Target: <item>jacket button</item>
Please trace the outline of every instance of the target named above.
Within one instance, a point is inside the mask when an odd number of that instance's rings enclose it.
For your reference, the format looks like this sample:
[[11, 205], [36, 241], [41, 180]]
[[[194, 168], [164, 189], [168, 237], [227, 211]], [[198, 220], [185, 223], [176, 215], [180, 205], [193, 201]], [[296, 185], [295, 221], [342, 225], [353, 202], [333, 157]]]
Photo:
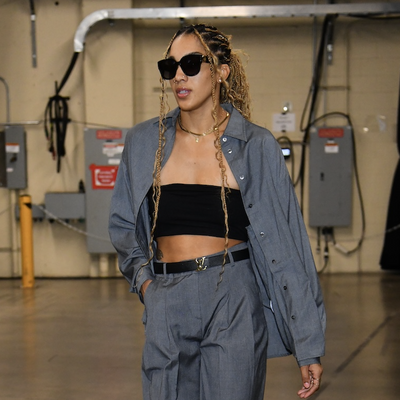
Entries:
[[240, 180], [244, 180], [245, 176], [244, 178], [244, 175], [240, 175], [239, 178]]
[[252, 208], [253, 206], [253, 204], [249, 204], [249, 206], [247, 207]]
[[228, 152], [230, 154], [232, 154], [232, 149], [229, 149]]
[[286, 290], [287, 290], [287, 286], [284, 286], [283, 289]]
[[276, 260], [274, 258], [272, 261], [272, 264], [276, 264]]
[[295, 320], [296, 317], [293, 315], [291, 317], [292, 320]]
[[225, 137], [223, 137], [222, 140], [223, 142], [227, 142], [227, 138]]
[[263, 237], [264, 237], [265, 233], [262, 231], [261, 233], [260, 231], [260, 236]]

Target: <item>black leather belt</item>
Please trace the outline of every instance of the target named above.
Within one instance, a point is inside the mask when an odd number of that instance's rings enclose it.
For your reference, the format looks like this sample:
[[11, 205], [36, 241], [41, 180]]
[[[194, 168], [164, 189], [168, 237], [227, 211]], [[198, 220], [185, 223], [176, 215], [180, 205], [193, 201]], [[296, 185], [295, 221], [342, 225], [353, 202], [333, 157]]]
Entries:
[[[184, 261], [180, 262], [166, 263], [154, 262], [154, 270], [155, 274], [164, 274], [164, 264], [167, 274], [172, 273], [178, 273], [192, 271], [202, 271], [208, 268], [217, 266], [221, 266], [223, 262], [223, 254], [213, 256], [205, 257], [200, 257], [193, 260]], [[249, 258], [249, 253], [248, 249], [242, 249], [231, 253], [232, 257], [235, 262], [247, 259]], [[227, 260], [229, 261], [229, 256], [227, 256]]]

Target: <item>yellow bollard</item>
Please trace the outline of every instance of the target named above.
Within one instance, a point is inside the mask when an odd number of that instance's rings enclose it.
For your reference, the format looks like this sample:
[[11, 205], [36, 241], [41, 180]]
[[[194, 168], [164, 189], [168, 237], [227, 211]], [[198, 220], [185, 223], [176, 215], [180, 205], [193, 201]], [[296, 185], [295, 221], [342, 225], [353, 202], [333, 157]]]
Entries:
[[33, 234], [32, 211], [31, 195], [21, 195], [19, 199], [20, 221], [21, 243], [22, 271], [22, 288], [32, 288], [34, 285], [34, 275], [33, 252]]

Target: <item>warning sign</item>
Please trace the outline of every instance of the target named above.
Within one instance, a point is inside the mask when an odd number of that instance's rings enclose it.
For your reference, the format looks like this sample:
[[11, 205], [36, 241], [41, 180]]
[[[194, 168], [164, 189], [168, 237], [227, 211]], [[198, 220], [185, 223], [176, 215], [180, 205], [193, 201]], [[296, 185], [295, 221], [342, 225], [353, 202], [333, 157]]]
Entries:
[[18, 143], [6, 143], [6, 153], [19, 153], [20, 151], [20, 144]]
[[107, 156], [110, 157], [114, 157], [121, 154], [124, 148], [124, 144], [112, 142], [106, 142], [103, 144], [103, 148], [102, 153]]
[[120, 130], [97, 130], [96, 133], [96, 138], [102, 140], [108, 140], [121, 139], [122, 137], [122, 131]]
[[93, 164], [89, 167], [92, 173], [92, 189], [96, 190], [97, 189], [113, 189], [114, 187], [118, 169], [118, 166], [102, 166]]
[[318, 136], [322, 138], [342, 138], [344, 135], [344, 129], [342, 128], [320, 128], [318, 131]]
[[339, 153], [339, 144], [332, 140], [330, 140], [326, 143], [325, 144], [324, 149], [325, 153], [334, 154]]

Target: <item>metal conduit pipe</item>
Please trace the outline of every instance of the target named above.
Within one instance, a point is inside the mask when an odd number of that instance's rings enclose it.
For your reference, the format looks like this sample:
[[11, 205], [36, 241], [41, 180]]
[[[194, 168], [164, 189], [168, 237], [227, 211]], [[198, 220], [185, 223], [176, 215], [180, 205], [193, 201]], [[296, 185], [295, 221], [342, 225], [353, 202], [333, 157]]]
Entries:
[[9, 123], [10, 121], [10, 102], [9, 87], [6, 81], [3, 77], [0, 76], [0, 81], [4, 84], [6, 97], [6, 122]]
[[[18, 275], [18, 260], [17, 255], [18, 249], [17, 226], [13, 211], [13, 204], [15, 204], [18, 198], [19, 194], [19, 190], [10, 190], [8, 198], [9, 203], [10, 215], [10, 237], [11, 247], [3, 249], [11, 253], [11, 276], [13, 277]], [[8, 126], [12, 125], [11, 123], [10, 106], [10, 93], [9, 86], [7, 82], [4, 78], [0, 76], [0, 80], [3, 84], [5, 88], [6, 100], [6, 122], [4, 125]]]
[[400, 2], [392, 3], [383, 3], [334, 4], [323, 4], [259, 6], [223, 6], [201, 7], [184, 7], [150, 8], [114, 9], [105, 9], [94, 12], [83, 19], [78, 28], [75, 34], [74, 41], [74, 48], [75, 52], [82, 52], [84, 48], [85, 39], [88, 32], [93, 25], [100, 21], [108, 19], [183, 19], [206, 18], [259, 18], [282, 17], [313, 17], [324, 16], [329, 14], [348, 15], [391, 14], [400, 13]]

